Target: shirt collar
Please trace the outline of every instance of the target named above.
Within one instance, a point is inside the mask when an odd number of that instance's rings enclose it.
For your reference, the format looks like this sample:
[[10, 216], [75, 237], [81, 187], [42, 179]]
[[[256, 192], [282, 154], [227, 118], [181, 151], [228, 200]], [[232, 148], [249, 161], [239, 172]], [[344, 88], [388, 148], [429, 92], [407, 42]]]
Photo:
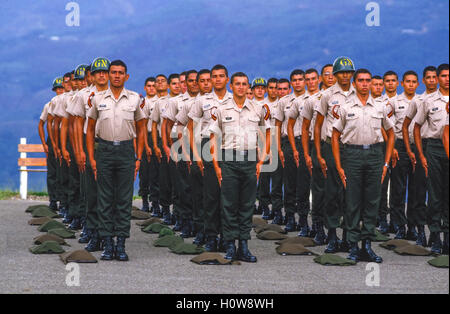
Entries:
[[128, 99], [128, 91], [124, 88], [122, 89], [121, 94], [120, 94], [118, 99], [116, 100], [116, 99], [113, 94], [110, 88], [109, 87], [105, 95], [105, 98], [110, 97], [115, 101], [120, 101], [122, 97], [124, 97]]

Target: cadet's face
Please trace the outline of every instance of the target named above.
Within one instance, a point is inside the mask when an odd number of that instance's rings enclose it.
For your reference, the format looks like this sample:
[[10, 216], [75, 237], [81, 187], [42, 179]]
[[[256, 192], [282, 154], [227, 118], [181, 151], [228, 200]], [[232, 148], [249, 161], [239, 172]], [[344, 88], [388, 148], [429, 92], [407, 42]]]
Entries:
[[449, 89], [449, 70], [442, 70], [438, 78], [441, 89], [442, 88], [448, 91]]
[[72, 88], [72, 90], [77, 90], [78, 88], [78, 81], [74, 79], [74, 75], [71, 75], [71, 81], [70, 81]]
[[319, 82], [319, 77], [317, 73], [313, 72], [305, 75], [305, 81], [308, 91], [313, 92], [317, 91], [318, 90]]
[[231, 83], [231, 88], [234, 94], [238, 97], [245, 97], [248, 90], [249, 90], [249, 86], [248, 79], [245, 77], [235, 77], [232, 84]]
[[55, 89], [55, 93], [58, 95], [62, 95], [60, 94], [64, 93], [64, 88], [63, 87], [59, 87]]
[[209, 93], [211, 92], [212, 88], [211, 77], [210, 73], [204, 73], [199, 76], [198, 83], [199, 89], [202, 94]]
[[63, 81], [63, 85], [65, 92], [68, 92], [72, 90], [72, 88], [71, 79], [68, 77], [64, 77]]
[[172, 94], [176, 95], [180, 94], [181, 90], [180, 80], [177, 78], [173, 78], [175, 79], [172, 79], [169, 85], [170, 90]]
[[266, 88], [263, 86], [257, 86], [253, 89], [253, 93], [256, 99], [259, 100], [265, 99], [264, 98], [266, 92]]
[[325, 67], [322, 75], [322, 79], [323, 85], [327, 88], [328, 88], [332, 86], [336, 83], [336, 78], [333, 74], [332, 69], [334, 68], [330, 67]]
[[181, 93], [185, 93], [187, 90], [186, 78], [185, 75], [180, 75], [179, 83], [180, 85], [180, 89]]
[[91, 74], [91, 72], [87, 71], [86, 74], [86, 79], [85, 77], [87, 84], [88, 85], [92, 85], [93, 83], [93, 78]]
[[381, 79], [372, 79], [371, 90], [372, 96], [375, 98], [377, 98], [381, 96], [383, 92], [384, 88], [383, 80]]
[[247, 91], [246, 90], [246, 95], [247, 99], [252, 100], [254, 99], [254, 94], [253, 92], [249, 87]]
[[291, 84], [293, 89], [297, 92], [301, 92], [304, 91], [305, 87], [305, 77], [302, 75], [294, 75], [291, 80]]
[[425, 73], [425, 77], [423, 78], [423, 82], [428, 90], [436, 90], [438, 82], [437, 73], [434, 71], [428, 71]]
[[156, 95], [157, 93], [155, 85], [155, 82], [149, 82], [151, 81], [147, 82], [144, 88], [147, 96], [152, 97]]
[[365, 96], [369, 95], [371, 87], [371, 83], [372, 79], [370, 74], [366, 73], [360, 73], [356, 78], [353, 83], [356, 90], [359, 95]]
[[225, 70], [221, 69], [220, 70], [216, 70], [211, 73], [211, 78], [214, 89], [218, 90], [222, 90], [225, 88], [229, 81], [229, 79], [226, 74]]
[[168, 83], [166, 78], [162, 76], [156, 78], [156, 83], [155, 85], [158, 92], [162, 92], [167, 91], [168, 87]]
[[275, 83], [269, 83], [267, 89], [268, 97], [272, 99], [276, 98], [278, 97], [277, 88], [277, 84]]
[[94, 79], [95, 83], [100, 86], [104, 86], [107, 85], [109, 78], [109, 73], [106, 71], [98, 71], [93, 74]]
[[397, 77], [394, 75], [389, 75], [384, 78], [384, 82], [385, 88], [387, 92], [392, 93], [396, 91], [399, 85], [399, 83]]
[[286, 82], [286, 83], [277, 84], [277, 87], [278, 97], [281, 98], [289, 94], [290, 92], [290, 87], [289, 83]]
[[187, 83], [187, 90], [191, 92], [192, 93], [197, 93], [199, 92], [199, 88], [196, 80], [197, 74], [198, 73], [191, 73], [187, 78], [186, 85]]
[[112, 86], [116, 88], [120, 88], [124, 86], [125, 82], [128, 80], [129, 76], [125, 71], [125, 68], [122, 66], [114, 66], [114, 65], [110, 67], [109, 73], [109, 77], [111, 85]]
[[78, 80], [78, 87], [80, 90], [87, 87], [87, 83], [86, 79], [82, 79], [84, 80]]
[[342, 85], [346, 85], [350, 84], [353, 74], [353, 72], [347, 71], [345, 72], [339, 72], [335, 75], [339, 84]]
[[414, 94], [416, 90], [419, 85], [418, 78], [414, 75], [407, 75], [402, 82], [402, 85], [404, 89], [405, 93], [410, 94], [408, 95]]

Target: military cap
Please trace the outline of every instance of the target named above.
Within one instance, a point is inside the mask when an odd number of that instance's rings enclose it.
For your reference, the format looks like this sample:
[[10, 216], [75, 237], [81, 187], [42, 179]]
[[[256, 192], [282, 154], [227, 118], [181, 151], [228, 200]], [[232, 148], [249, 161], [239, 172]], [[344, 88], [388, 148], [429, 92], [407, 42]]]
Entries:
[[217, 253], [216, 253], [205, 252], [201, 254], [196, 256], [190, 260], [192, 262], [201, 265], [241, 265], [241, 263], [237, 261], [233, 261], [225, 259], [221, 254]]
[[42, 225], [50, 221], [52, 221], [52, 219], [48, 217], [41, 217], [37, 218], [34, 218], [28, 221], [28, 224], [31, 225]]
[[29, 249], [31, 253], [36, 254], [57, 254], [65, 252], [64, 250], [57, 242], [53, 241], [47, 241], [39, 245], [35, 246], [34, 246]]
[[312, 247], [316, 246], [316, 244], [312, 238], [303, 237], [299, 237], [297, 236], [295, 237], [290, 237], [286, 239], [277, 241], [275, 243], [279, 245], [290, 243], [291, 244], [300, 244], [304, 246], [305, 247]]
[[55, 220], [52, 220], [38, 227], [38, 231], [43, 232], [47, 232], [53, 229], [65, 229], [65, 225], [64, 224], [60, 222]]
[[148, 226], [154, 223], [164, 224], [162, 223], [164, 222], [160, 219], [155, 217], [152, 217], [152, 218], [141, 221], [137, 221], [136, 224], [137, 225], [143, 227]]
[[252, 221], [252, 226], [255, 227], [259, 225], [267, 225], [268, 223], [267, 221], [259, 217], [255, 216], [253, 216]]
[[64, 228], [60, 228], [62, 229], [53, 229], [48, 231], [48, 234], [55, 235], [56, 235], [64, 239], [72, 238], [76, 238], [75, 233], [76, 232], [73, 232]]
[[27, 207], [28, 208], [24, 211], [27, 213], [32, 213], [35, 209], [40, 208], [45, 208], [50, 210], [49, 206], [41, 204], [37, 205], [34, 205]]
[[46, 217], [55, 218], [59, 217], [59, 215], [48, 208], [43, 207], [39, 207], [32, 211], [32, 217], [36, 218], [41, 217]]
[[152, 233], [159, 234], [160, 231], [165, 228], [168, 228], [167, 225], [156, 223], [155, 223], [141, 229], [141, 231], [145, 232], [146, 233]]
[[337, 255], [331, 254], [323, 254], [325, 255], [318, 256], [314, 258], [314, 262], [318, 263], [325, 266], [352, 266], [356, 265], [356, 262], [352, 260], [341, 257]]
[[255, 78], [252, 82], [251, 88], [253, 89], [254, 88], [258, 86], [262, 86], [266, 87], [267, 85], [267, 81], [263, 78], [258, 77], [260, 78]]
[[449, 256], [447, 255], [443, 255], [441, 256], [436, 258], [429, 261], [428, 262], [429, 265], [440, 268], [449, 268]]
[[255, 227], [255, 231], [257, 234], [266, 231], [272, 231], [277, 232], [283, 234], [287, 234], [287, 230], [286, 232], [285, 229], [278, 225], [274, 224], [268, 224], [266, 225], [260, 225]]
[[77, 79], [82, 80], [85, 78], [87, 65], [82, 64], [76, 67], [74, 74], [74, 79], [77, 80]]
[[171, 247], [175, 247], [177, 244], [185, 242], [184, 241], [184, 239], [179, 236], [173, 235], [169, 235], [161, 238], [156, 239], [153, 243], [153, 246], [158, 247], [166, 247], [170, 248]]
[[67, 252], [59, 255], [61, 261], [65, 264], [72, 262], [79, 263], [95, 263], [99, 262], [97, 260], [92, 254], [85, 250], [75, 250], [77, 251]]
[[205, 249], [194, 244], [190, 244], [186, 243], [182, 242], [184, 243], [178, 243], [177, 245], [170, 247], [170, 249], [173, 253], [177, 254], [181, 254], [196, 255], [205, 252]]
[[390, 250], [394, 250], [396, 248], [409, 245], [411, 244], [406, 240], [400, 239], [394, 239], [380, 244], [380, 247]]
[[91, 65], [91, 72], [92, 74], [98, 71], [109, 71], [110, 65], [110, 61], [106, 58], [101, 57], [99, 58], [94, 59]]
[[341, 56], [336, 59], [333, 64], [333, 74], [335, 74], [341, 72], [355, 72], [356, 70], [353, 62], [350, 58]]
[[398, 247], [394, 249], [394, 252], [401, 255], [424, 256], [428, 256], [432, 254], [431, 251], [430, 251], [423, 247], [422, 246], [409, 244], [409, 245]]
[[277, 253], [283, 256], [292, 255], [318, 255], [313, 252], [307, 249], [301, 244], [287, 243], [283, 243], [285, 244], [282, 244], [276, 248]]
[[131, 212], [131, 219], [138, 220], [145, 220], [151, 218], [151, 215], [148, 213], [142, 211], [136, 208], [133, 208]]
[[256, 235], [258, 239], [263, 240], [282, 240], [288, 238], [288, 236], [274, 231], [264, 231], [260, 233], [259, 233]]
[[41, 244], [48, 241], [52, 241], [56, 242], [61, 245], [64, 245], [71, 246], [67, 243], [66, 243], [64, 239], [58, 236], [49, 234], [45, 234], [38, 236], [33, 239], [34, 242], [33, 243], [37, 245]]
[[52, 90], [54, 91], [58, 88], [63, 88], [62, 83], [63, 83], [63, 79], [62, 77], [58, 77], [53, 80], [52, 86]]
[[159, 238], [161, 238], [165, 236], [175, 235], [175, 233], [172, 229], [168, 228], [164, 228], [160, 230], [159, 234]]

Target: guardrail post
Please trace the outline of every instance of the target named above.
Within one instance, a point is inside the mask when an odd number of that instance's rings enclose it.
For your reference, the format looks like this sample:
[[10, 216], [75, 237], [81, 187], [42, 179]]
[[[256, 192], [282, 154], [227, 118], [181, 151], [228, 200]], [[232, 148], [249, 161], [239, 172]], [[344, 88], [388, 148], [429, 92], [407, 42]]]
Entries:
[[[21, 199], [26, 200], [27, 198], [27, 192], [28, 176], [27, 167], [25, 166], [21, 166], [20, 169], [20, 193]], [[25, 138], [21, 138], [20, 140], [20, 144], [27, 144], [27, 139]], [[21, 153], [20, 154], [20, 158], [27, 158], [27, 153], [23, 152]]]

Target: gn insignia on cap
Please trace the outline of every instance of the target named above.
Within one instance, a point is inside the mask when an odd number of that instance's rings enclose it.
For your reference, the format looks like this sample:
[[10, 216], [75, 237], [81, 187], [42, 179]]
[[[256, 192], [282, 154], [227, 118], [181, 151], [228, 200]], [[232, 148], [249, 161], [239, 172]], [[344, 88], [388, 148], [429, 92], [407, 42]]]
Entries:
[[267, 121], [270, 117], [270, 109], [268, 105], [266, 104], [265, 103], [263, 107], [265, 111], [264, 121], [265, 120]]
[[92, 98], [96, 95], [95, 94], [93, 91], [88, 98], [88, 105], [91, 109], [92, 107], [92, 101], [91, 103]]
[[340, 117], [338, 113], [337, 112], [340, 106], [341, 105], [337, 105], [333, 106], [332, 110], [332, 114], [334, 118], [339, 119], [340, 119]]

